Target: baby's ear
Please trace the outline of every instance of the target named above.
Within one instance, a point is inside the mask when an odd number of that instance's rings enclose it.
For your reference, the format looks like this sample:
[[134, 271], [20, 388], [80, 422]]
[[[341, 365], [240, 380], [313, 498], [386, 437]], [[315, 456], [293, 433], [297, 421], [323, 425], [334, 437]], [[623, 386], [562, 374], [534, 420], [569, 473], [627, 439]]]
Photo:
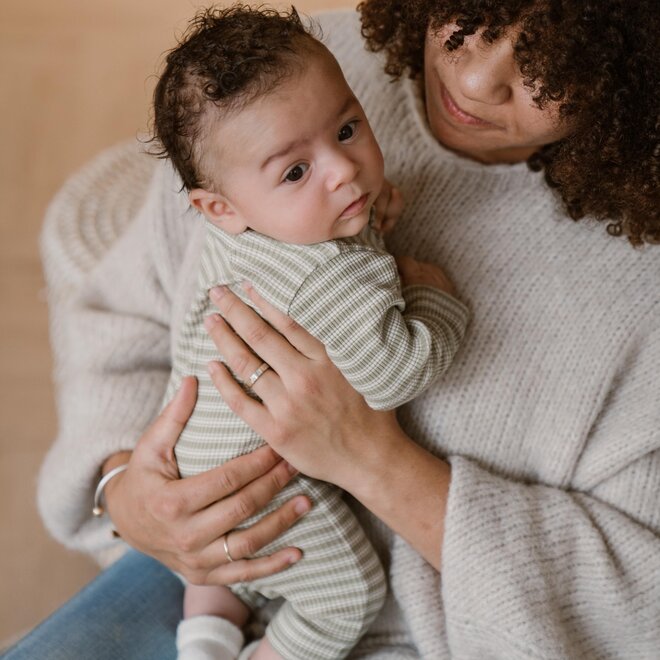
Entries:
[[237, 234], [241, 233], [247, 229], [247, 225], [242, 219], [226, 197], [219, 193], [213, 193], [197, 187], [189, 192], [189, 199], [192, 206], [204, 215], [209, 222], [229, 233], [233, 234]]

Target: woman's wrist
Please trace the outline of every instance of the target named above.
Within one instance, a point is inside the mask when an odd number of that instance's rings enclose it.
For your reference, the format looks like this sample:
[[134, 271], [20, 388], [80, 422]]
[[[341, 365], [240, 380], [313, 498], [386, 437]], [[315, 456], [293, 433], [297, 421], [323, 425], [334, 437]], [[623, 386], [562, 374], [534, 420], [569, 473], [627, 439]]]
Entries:
[[101, 470], [101, 475], [103, 476], [113, 469], [121, 465], [127, 464], [130, 460], [132, 453], [131, 451], [123, 451], [113, 454], [107, 458], [103, 464]]
[[[377, 442], [367, 443], [372, 449], [359, 463], [354, 465], [353, 474], [342, 486], [395, 532], [404, 538], [436, 569], [440, 570], [445, 514], [451, 476], [451, 471], [448, 463], [426, 451], [397, 427], [384, 432]], [[378, 444], [378, 451], [373, 451], [374, 444]]]
[[[122, 451], [108, 457], [103, 464], [101, 471], [102, 477], [118, 467], [128, 464], [132, 455], [132, 451]], [[111, 496], [112, 492], [124, 475], [123, 472], [114, 477], [105, 485], [104, 492], [104, 497], [107, 502]]]

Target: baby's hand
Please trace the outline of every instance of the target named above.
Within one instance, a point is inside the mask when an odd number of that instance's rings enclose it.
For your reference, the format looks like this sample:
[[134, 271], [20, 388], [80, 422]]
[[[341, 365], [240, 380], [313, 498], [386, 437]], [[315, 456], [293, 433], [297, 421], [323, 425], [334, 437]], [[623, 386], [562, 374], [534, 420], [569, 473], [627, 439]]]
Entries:
[[441, 268], [434, 264], [419, 261], [409, 256], [401, 256], [395, 258], [403, 286], [412, 285], [416, 284], [430, 286], [441, 290], [453, 296], [456, 295], [455, 287]]
[[372, 222], [372, 226], [375, 230], [385, 234], [391, 231], [395, 225], [403, 209], [404, 204], [402, 195], [399, 189], [395, 187], [388, 181], [384, 180], [383, 186], [374, 204], [375, 215]]

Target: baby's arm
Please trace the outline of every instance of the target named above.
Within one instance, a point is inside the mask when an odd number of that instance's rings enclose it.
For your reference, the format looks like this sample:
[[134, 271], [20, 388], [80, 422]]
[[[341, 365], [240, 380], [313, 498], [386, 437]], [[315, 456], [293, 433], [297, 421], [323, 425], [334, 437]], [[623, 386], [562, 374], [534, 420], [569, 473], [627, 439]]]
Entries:
[[299, 289], [288, 311], [289, 315], [324, 343], [330, 357], [356, 389], [364, 395], [370, 406], [376, 409], [394, 408], [417, 396], [449, 367], [464, 334], [468, 316], [467, 308], [450, 294], [451, 284], [439, 268], [407, 258], [402, 260], [402, 274], [406, 280], [405, 303], [395, 259], [389, 255], [357, 247], [339, 255], [315, 269]]
[[408, 256], [396, 257], [396, 263], [400, 274], [403, 287], [418, 285], [429, 286], [443, 291], [452, 296], [456, 297], [456, 291], [454, 286], [444, 271], [438, 266], [434, 264], [426, 262], [422, 262]]

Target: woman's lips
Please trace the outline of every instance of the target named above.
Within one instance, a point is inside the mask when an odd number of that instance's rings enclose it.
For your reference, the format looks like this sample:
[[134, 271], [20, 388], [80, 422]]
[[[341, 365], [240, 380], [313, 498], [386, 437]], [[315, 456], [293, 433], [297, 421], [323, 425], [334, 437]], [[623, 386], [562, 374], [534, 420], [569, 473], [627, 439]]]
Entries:
[[368, 193], [366, 193], [360, 197], [345, 208], [340, 217], [340, 219], [348, 219], [360, 213], [364, 207], [369, 197]]
[[456, 122], [467, 125], [488, 127], [495, 128], [499, 127], [492, 123], [470, 114], [461, 109], [456, 103], [444, 85], [441, 83], [440, 90], [440, 94], [444, 107], [447, 112]]

